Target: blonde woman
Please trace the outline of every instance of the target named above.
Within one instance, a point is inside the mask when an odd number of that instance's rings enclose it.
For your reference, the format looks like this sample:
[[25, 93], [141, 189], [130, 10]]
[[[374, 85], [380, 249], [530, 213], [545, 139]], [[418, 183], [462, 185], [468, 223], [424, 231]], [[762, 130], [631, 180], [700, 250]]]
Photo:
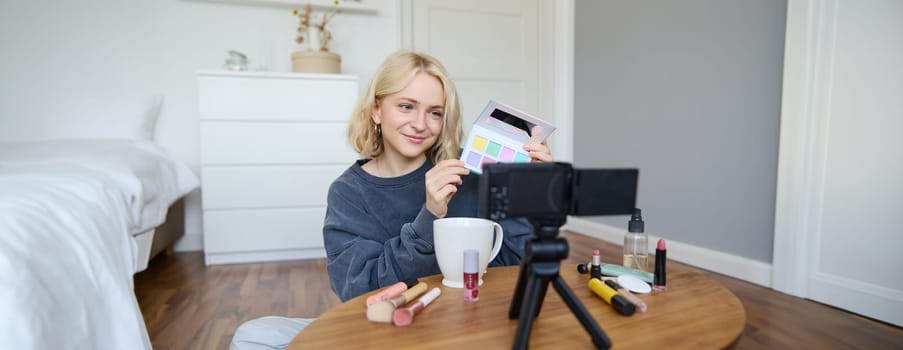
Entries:
[[[440, 273], [433, 250], [433, 220], [444, 217], [477, 217], [477, 175], [471, 175], [459, 157], [462, 132], [459, 102], [454, 84], [442, 64], [432, 56], [411, 52], [399, 52], [389, 57], [377, 71], [370, 85], [361, 97], [353, 114], [348, 134], [351, 144], [365, 159], [358, 160], [331, 185], [323, 232], [328, 258], [327, 267], [333, 289], [343, 301], [372, 290], [405, 280]], [[532, 227], [524, 220], [506, 220], [501, 223], [505, 231], [503, 248], [491, 266], [520, 264], [524, 243], [532, 236]], [[534, 161], [547, 162], [553, 160], [547, 146], [534, 143], [524, 146]]]
[[[433, 220], [444, 217], [477, 217], [477, 175], [472, 175], [458, 158], [462, 133], [459, 102], [454, 84], [442, 64], [430, 55], [411, 52], [398, 52], [388, 57], [376, 72], [369, 86], [360, 98], [352, 115], [348, 133], [349, 142], [364, 159], [356, 161], [331, 184], [328, 194], [328, 203], [323, 232], [328, 259], [327, 268], [333, 290], [343, 301], [396, 282], [440, 273], [433, 249]], [[266, 317], [243, 323], [233, 338], [232, 349], [283, 349], [298, 332], [313, 320], [309, 319]], [[525, 242], [532, 236], [532, 226], [525, 220], [502, 220], [505, 235], [502, 250], [489, 266], [520, 264]], [[524, 147], [536, 163], [553, 161], [546, 144], [531, 143]]]

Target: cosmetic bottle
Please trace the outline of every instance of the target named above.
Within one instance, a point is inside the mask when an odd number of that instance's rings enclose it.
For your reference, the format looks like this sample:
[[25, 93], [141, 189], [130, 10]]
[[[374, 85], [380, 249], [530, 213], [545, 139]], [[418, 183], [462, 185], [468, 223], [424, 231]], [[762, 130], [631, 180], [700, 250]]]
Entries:
[[644, 231], [644, 224], [641, 213], [641, 209], [636, 208], [628, 224], [628, 232], [624, 238], [623, 266], [642, 271], [648, 271], [647, 267], [648, 255], [648, 238]]
[[599, 249], [595, 249], [593, 253], [592, 261], [590, 270], [591, 278], [595, 278], [600, 279], [602, 278], [601, 267], [600, 253]]
[[464, 300], [469, 301], [475, 301], [479, 300], [479, 270], [478, 266], [479, 258], [479, 251], [474, 249], [468, 249], [464, 251], [463, 272], [464, 296]]

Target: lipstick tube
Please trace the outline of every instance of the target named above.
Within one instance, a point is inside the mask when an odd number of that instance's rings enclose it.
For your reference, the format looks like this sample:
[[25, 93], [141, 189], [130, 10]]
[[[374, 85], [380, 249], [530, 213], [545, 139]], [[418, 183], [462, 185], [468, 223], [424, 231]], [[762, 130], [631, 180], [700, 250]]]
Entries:
[[659, 291], [664, 291], [666, 288], [666, 244], [664, 239], [659, 239], [655, 254], [655, 265], [652, 285], [654, 290]]
[[592, 259], [592, 263], [590, 269], [591, 278], [602, 279], [601, 264], [600, 257], [600, 253], [599, 249], [595, 249], [593, 253]]

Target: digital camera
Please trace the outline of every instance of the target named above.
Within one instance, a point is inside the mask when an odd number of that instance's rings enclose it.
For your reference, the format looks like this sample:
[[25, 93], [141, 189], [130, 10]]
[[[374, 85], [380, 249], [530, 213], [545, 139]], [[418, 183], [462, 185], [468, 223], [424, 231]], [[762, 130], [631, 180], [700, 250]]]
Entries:
[[504, 163], [484, 164], [479, 186], [479, 213], [481, 217], [497, 221], [501, 219], [523, 217], [535, 220], [565, 220], [568, 215], [583, 216], [606, 215], [627, 215], [632, 214], [636, 205], [636, 196], [639, 170], [634, 168], [612, 169], [574, 169], [570, 163]]

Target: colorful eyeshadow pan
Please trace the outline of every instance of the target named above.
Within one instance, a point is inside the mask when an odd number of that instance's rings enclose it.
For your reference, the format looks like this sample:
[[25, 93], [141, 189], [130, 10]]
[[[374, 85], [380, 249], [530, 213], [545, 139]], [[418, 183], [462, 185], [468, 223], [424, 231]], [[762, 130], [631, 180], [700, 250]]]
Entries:
[[522, 153], [517, 153], [514, 160], [515, 163], [521, 163], [528, 162], [530, 161], [530, 157], [526, 154]]
[[514, 155], [515, 151], [512, 149], [508, 147], [503, 147], [503, 148], [499, 157], [499, 160], [503, 162], [512, 162]]
[[491, 141], [490, 141], [486, 149], [486, 154], [490, 156], [495, 157], [497, 158], [501, 149], [501, 145], [498, 143]]
[[481, 154], [477, 153], [471, 150], [468, 154], [466, 162], [469, 165], [475, 167], [480, 167], [481, 163], [480, 164], [481, 158]]
[[478, 152], [483, 152], [486, 147], [487, 141], [487, 139], [483, 137], [479, 136], [475, 136], [471, 145], [472, 149]]

